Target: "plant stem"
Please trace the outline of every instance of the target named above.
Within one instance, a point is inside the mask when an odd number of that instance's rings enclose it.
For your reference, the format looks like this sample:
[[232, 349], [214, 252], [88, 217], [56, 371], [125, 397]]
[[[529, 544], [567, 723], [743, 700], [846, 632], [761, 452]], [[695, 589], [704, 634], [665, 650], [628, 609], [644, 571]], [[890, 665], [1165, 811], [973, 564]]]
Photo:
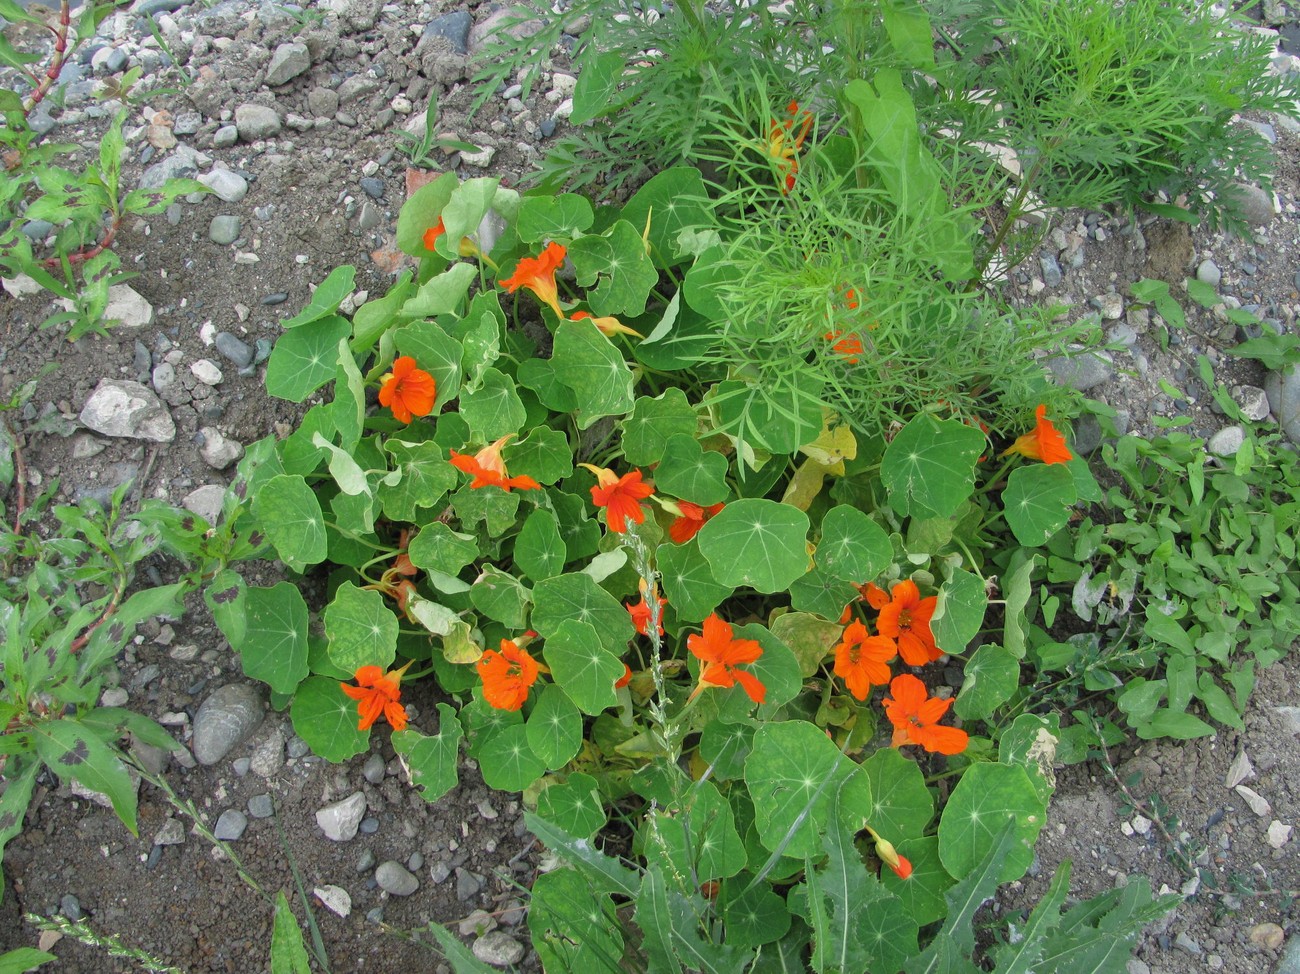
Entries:
[[55, 37], [53, 56], [44, 76], [30, 96], [23, 103], [24, 116], [28, 116], [35, 107], [50, 91], [60, 74], [68, 53], [67, 37], [71, 21], [70, 12], [71, 4], [70, 0], [61, 0], [58, 29], [49, 28]]

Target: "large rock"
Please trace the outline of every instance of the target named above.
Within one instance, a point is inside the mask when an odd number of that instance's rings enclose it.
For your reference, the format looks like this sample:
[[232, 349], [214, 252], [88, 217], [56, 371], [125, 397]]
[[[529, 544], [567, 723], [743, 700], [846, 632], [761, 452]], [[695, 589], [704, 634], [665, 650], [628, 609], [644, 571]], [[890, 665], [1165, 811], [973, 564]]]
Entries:
[[249, 103], [238, 106], [235, 111], [235, 123], [240, 138], [246, 142], [252, 142], [272, 137], [281, 132], [282, 124], [279, 114], [271, 107]]
[[194, 719], [192, 746], [195, 759], [201, 764], [209, 766], [221, 761], [234, 747], [248, 738], [262, 722], [265, 713], [262, 698], [257, 689], [245, 684], [230, 684], [215, 691], [202, 704]]
[[290, 42], [278, 45], [270, 60], [265, 80], [266, 84], [273, 87], [284, 84], [309, 70], [312, 64], [311, 55], [306, 45], [298, 42]]
[[83, 425], [94, 431], [108, 436], [148, 440], [161, 443], [171, 442], [175, 437], [176, 429], [169, 412], [153, 391], [138, 382], [105, 378], [101, 380], [86, 402], [79, 417]]
[[1293, 443], [1300, 445], [1300, 366], [1293, 366], [1284, 373], [1270, 372], [1266, 377], [1264, 386], [1272, 412], [1282, 429]]
[[128, 328], [141, 328], [151, 324], [154, 316], [153, 307], [147, 300], [128, 285], [114, 285], [109, 288], [108, 301], [104, 314], [106, 319], [117, 323], [117, 327]]

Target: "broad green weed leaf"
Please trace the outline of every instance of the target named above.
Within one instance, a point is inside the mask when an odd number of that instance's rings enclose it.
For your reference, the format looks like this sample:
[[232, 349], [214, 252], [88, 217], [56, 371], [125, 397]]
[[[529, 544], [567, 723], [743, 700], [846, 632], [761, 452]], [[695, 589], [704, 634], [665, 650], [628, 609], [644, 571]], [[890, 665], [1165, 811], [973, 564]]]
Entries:
[[[531, 626], [543, 636], [549, 638], [566, 631], [571, 639], [579, 643], [585, 643], [585, 630], [564, 629], [566, 623], [581, 624], [596, 633], [608, 656], [617, 662], [617, 669], [610, 681], [609, 692], [612, 698], [612, 683], [623, 675], [622, 663], [618, 661], [635, 632], [627, 610], [620, 602], [602, 588], [588, 575], [581, 573], [569, 573], [539, 581], [534, 587]], [[594, 713], [614, 703], [609, 703], [588, 713]], [[575, 702], [582, 706], [582, 701], [575, 698]]]
[[318, 499], [302, 476], [278, 475], [265, 482], [253, 497], [252, 512], [281, 558], [289, 567], [300, 572], [326, 558], [328, 550], [322, 511]]
[[309, 675], [307, 638], [309, 618], [308, 608], [297, 587], [287, 582], [282, 582], [272, 587], [247, 587], [243, 601], [246, 624], [244, 639], [239, 644], [231, 643], [239, 652], [243, 672], [248, 676], [266, 683], [277, 693], [292, 693], [299, 683]]
[[[667, 886], [662, 867], [652, 860], [646, 867], [636, 901], [635, 920], [643, 935], [642, 947], [648, 960], [647, 970], [653, 970], [662, 974], [680, 974], [682, 968], [673, 946], [672, 935], [672, 918], [669, 910]], [[732, 932], [728, 924], [728, 936]]]
[[737, 587], [747, 585], [763, 593], [782, 591], [810, 569], [807, 548], [808, 516], [796, 508], [765, 499], [746, 498], [732, 502], [706, 523], [697, 536], [700, 550], [709, 563], [715, 578], [723, 584]]
[[[8, 842], [21, 831], [33, 792], [37, 775], [43, 771], [41, 762], [31, 761], [20, 771], [16, 770], [8, 779], [7, 788], [0, 796], [0, 859]], [[0, 872], [0, 894], [4, 891], [3, 876]]]
[[1045, 821], [1046, 805], [1041, 801], [1024, 768], [1004, 764], [982, 763], [968, 767], [951, 794], [939, 822], [940, 856], [945, 867], [951, 875], [960, 877], [970, 875], [985, 857], [998, 846], [999, 830], [1008, 819], [1014, 822], [1015, 841], [1002, 857], [997, 871], [999, 883], [1011, 882], [1021, 877], [1032, 862], [1034, 844]]
[[816, 564], [824, 571], [845, 580], [859, 584], [874, 580], [892, 561], [893, 549], [887, 534], [878, 524], [861, 511], [847, 505], [839, 505], [827, 512], [821, 523], [821, 536], [816, 549]]
[[392, 733], [392, 743], [395, 751], [406, 756], [410, 768], [413, 783], [427, 802], [435, 802], [454, 788], [458, 781], [459, 750], [463, 732], [454, 707], [444, 703], [437, 704], [439, 727], [437, 735], [425, 735], [410, 729]]
[[700, 622], [734, 592], [734, 586], [720, 584], [714, 577], [709, 563], [700, 552], [697, 539], [682, 545], [663, 545], [657, 550], [658, 568], [661, 574], [665, 594], [678, 619], [687, 622]]
[[[589, 884], [590, 873], [586, 870], [559, 869], [541, 875], [534, 881], [528, 916], [528, 929], [544, 970], [598, 974], [623, 974], [622, 960], [625, 948], [621, 933], [622, 928], [611, 899]], [[554, 829], [570, 843], [579, 841]], [[543, 838], [547, 845], [554, 849], [556, 840]], [[539, 819], [543, 830], [548, 829], [545, 820]], [[636, 887], [627, 896], [636, 897]]]
[[308, 325], [285, 333], [278, 339], [267, 364], [265, 381], [268, 394], [299, 404], [336, 376], [339, 343], [351, 334], [351, 326], [347, 320], [336, 315], [330, 315], [313, 321]]
[[649, 221], [650, 255], [656, 267], [664, 268], [676, 263], [678, 237], [684, 230], [713, 226], [711, 203], [701, 174], [694, 167], [672, 167], [656, 175], [644, 184], [623, 207], [623, 218], [641, 234]]
[[1072, 474], [1061, 464], [1036, 464], [1017, 467], [1010, 475], [1001, 497], [1007, 522], [1020, 544], [1031, 547], [1043, 544], [1067, 522], [1070, 509], [1077, 497]]
[[274, 909], [270, 953], [271, 974], [310, 974], [311, 970], [301, 929], [282, 889], [277, 892]]
[[583, 739], [582, 714], [559, 684], [550, 684], [543, 690], [525, 724], [530, 744], [534, 752], [552, 769], [562, 768], [578, 753]]
[[1148, 721], [1135, 727], [1137, 736], [1145, 741], [1167, 737], [1177, 740], [1190, 740], [1213, 735], [1215, 731], [1214, 727], [1194, 715], [1164, 707], [1155, 710]]
[[632, 391], [633, 377], [621, 352], [588, 321], [562, 321], [556, 331], [552, 360], [555, 377], [574, 392], [577, 403], [576, 413], [580, 429], [586, 429], [603, 417], [623, 415], [631, 409], [634, 401]]
[[754, 803], [755, 821], [762, 844], [766, 849], [796, 858], [804, 858], [821, 852], [820, 832], [824, 829], [833, 796], [852, 771], [852, 765], [823, 731], [810, 722], [796, 720], [762, 724], [754, 735], [753, 748], [745, 765], [745, 778]]
[[730, 463], [721, 453], [704, 450], [692, 434], [674, 434], [668, 437], [655, 476], [656, 490], [700, 505], [707, 506], [724, 501], [731, 493], [725, 480]]
[[514, 551], [515, 564], [529, 577], [535, 581], [556, 576], [562, 572], [566, 559], [566, 551], [555, 514], [540, 507], [528, 516], [516, 539]]
[[338, 763], [367, 750], [370, 732], [358, 730], [359, 716], [356, 702], [342, 692], [339, 681], [321, 676], [310, 676], [300, 684], [294, 693], [290, 714], [294, 730], [310, 747], [312, 752], [329, 761]]
[[329, 643], [329, 656], [333, 663], [346, 672], [354, 672], [362, 666], [376, 665], [386, 670], [395, 658], [399, 624], [396, 617], [379, 592], [360, 588], [350, 582], [344, 582], [336, 591], [334, 597], [323, 613], [323, 624]]
[[491, 442], [508, 433], [518, 432], [526, 420], [526, 412], [513, 380], [495, 368], [489, 368], [484, 371], [482, 383], [478, 389], [472, 392], [462, 392], [460, 399], [460, 413], [469, 425], [475, 438], [484, 442]]
[[563, 783], [555, 783], [543, 789], [538, 798], [538, 814], [565, 832], [580, 838], [590, 838], [607, 823], [607, 817], [595, 778], [582, 773], [571, 773]]
[[688, 869], [693, 880], [721, 879], [735, 876], [746, 866], [747, 858], [743, 842], [736, 828], [731, 808], [712, 781], [700, 781], [691, 785], [684, 794], [664, 807], [648, 814], [642, 826], [647, 859], [670, 862], [680, 869]]
[[647, 466], [658, 462], [663, 457], [669, 438], [677, 434], [693, 437], [697, 428], [697, 420], [695, 412], [682, 389], [674, 387], [654, 398], [643, 396], [636, 399], [631, 414], [621, 421], [623, 432], [621, 444], [626, 460], [634, 466]]
[[230, 644], [237, 649], [244, 643], [247, 624], [247, 616], [244, 603], [246, 586], [243, 576], [231, 569], [224, 569], [213, 577], [204, 590], [204, 600], [215, 621]]
[[584, 236], [572, 242], [567, 252], [577, 272], [577, 284], [587, 289], [586, 296], [594, 316], [620, 316], [637, 317], [645, 312], [647, 299], [651, 289], [658, 281], [658, 273], [646, 251], [641, 235], [642, 229], [622, 218], [600, 236]]
[[440, 408], [459, 394], [463, 376], [462, 362], [464, 351], [460, 343], [446, 333], [435, 320], [421, 320], [394, 331], [395, 344], [399, 354], [414, 358], [418, 367], [430, 374], [435, 380], [436, 396], [433, 408], [435, 415]]
[[1019, 685], [1020, 667], [1017, 658], [1002, 647], [995, 644], [985, 644], [978, 649], [965, 664], [961, 689], [954, 705], [954, 711], [963, 721], [989, 718], [994, 710], [1010, 698]]
[[[584, 713], [595, 715], [617, 704], [614, 683], [624, 675], [624, 665], [621, 659], [603, 645], [598, 630], [588, 623], [569, 618], [561, 622], [548, 637], [545, 644], [545, 658], [555, 681]], [[622, 610], [626, 622], [626, 610]]]
[[[602, 852], [586, 841], [567, 833], [548, 822], [526, 811], [524, 815], [526, 827], [550, 849], [576, 868], [576, 875], [581, 875], [594, 889], [634, 898], [640, 883], [640, 875], [617, 859]], [[585, 895], [589, 905], [591, 897], [588, 891]]]
[[[535, 243], [547, 239], [571, 240], [590, 228], [594, 221], [594, 212], [590, 203], [585, 197], [577, 194], [565, 193], [558, 196], [530, 196], [521, 198], [516, 229], [520, 240], [526, 243]], [[584, 80], [590, 84], [590, 80], [579, 76], [579, 88], [583, 87]], [[575, 92], [575, 114], [579, 93]], [[614, 53], [615, 58], [621, 62], [623, 57]], [[597, 63], [602, 59], [596, 58]]]
[[532, 751], [525, 728], [522, 724], [516, 724], [505, 728], [490, 737], [478, 751], [477, 758], [480, 764], [484, 781], [489, 787], [506, 791], [522, 791], [531, 786], [546, 770], [545, 762]]
[[328, 316], [335, 315], [342, 301], [352, 292], [355, 280], [355, 267], [348, 265], [341, 265], [330, 272], [328, 276], [317, 286], [308, 305], [296, 315], [282, 322], [282, 327], [287, 331], [319, 320]]
[[908, 66], [920, 69], [931, 75], [938, 75], [934, 59], [934, 49], [930, 21], [922, 5], [916, 0], [882, 0], [879, 4], [885, 30], [894, 49]]
[[909, 422], [886, 448], [881, 467], [881, 477], [890, 492], [890, 506], [901, 515], [915, 514], [951, 517], [972, 494], [976, 461], [987, 445], [983, 432], [957, 421], [938, 420], [923, 412]]
[[516, 577], [486, 564], [470, 590], [470, 601], [485, 617], [501, 623], [509, 629], [522, 629], [526, 627], [528, 606], [532, 603], [529, 590]]
[[38, 968], [50, 961], [58, 960], [56, 955], [32, 948], [20, 947], [5, 952], [0, 958], [0, 974], [21, 974]]
[[105, 742], [93, 727], [88, 727], [73, 719], [56, 719], [36, 722], [32, 734], [37, 754], [49, 769], [63, 781], [70, 777], [90, 790], [107, 796], [117, 816], [133, 835], [138, 833], [136, 822], [137, 798], [136, 784], [114, 748]]

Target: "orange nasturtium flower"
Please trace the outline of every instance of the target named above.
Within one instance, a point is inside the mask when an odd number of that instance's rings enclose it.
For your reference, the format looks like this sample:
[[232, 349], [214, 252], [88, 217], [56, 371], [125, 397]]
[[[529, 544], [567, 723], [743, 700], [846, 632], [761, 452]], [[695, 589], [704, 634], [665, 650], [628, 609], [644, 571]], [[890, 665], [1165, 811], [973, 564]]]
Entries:
[[754, 703], [761, 704], [765, 699], [766, 687], [753, 673], [736, 668], [740, 665], [753, 663], [762, 655], [762, 648], [757, 641], [750, 639], [734, 639], [732, 626], [714, 613], [704, 620], [702, 635], [690, 635], [687, 640], [688, 650], [703, 662], [698, 684], [691, 697], [696, 695], [707, 685], [731, 687], [738, 683]]
[[422, 417], [431, 413], [436, 399], [436, 382], [430, 374], [416, 366], [415, 359], [409, 356], [400, 356], [393, 362], [392, 371], [382, 376], [378, 399], [380, 404], [390, 408], [394, 416], [399, 422], [408, 423], [415, 417]]
[[1068, 462], [1074, 458], [1069, 450], [1064, 437], [1046, 417], [1046, 405], [1040, 404], [1036, 409], [1036, 427], [1034, 431], [1021, 436], [1000, 455], [1005, 456], [1011, 453], [1017, 453], [1028, 458], [1039, 460], [1047, 464]]
[[406, 728], [407, 718], [405, 710], [399, 702], [401, 678], [413, 661], [409, 661], [398, 670], [385, 673], [381, 667], [373, 665], [363, 666], [356, 670], [354, 677], [359, 687], [340, 682], [340, 687], [347, 696], [358, 702], [359, 721], [358, 730], [368, 730], [382, 714], [395, 732]]
[[855, 621], [848, 625], [843, 634], [841, 642], [835, 647], [834, 674], [844, 679], [846, 687], [857, 700], [865, 700], [869, 694], [873, 685], [883, 686], [890, 681], [891, 671], [887, 664], [897, 656], [897, 647], [893, 640], [882, 636], [871, 636], [863, 623]]
[[426, 250], [434, 251], [437, 239], [446, 232], [442, 217], [440, 216], [436, 224], [425, 231], [423, 237], [423, 245]]
[[512, 711], [520, 710], [528, 695], [529, 689], [536, 681], [540, 670], [538, 663], [528, 652], [513, 641], [502, 638], [499, 651], [487, 650], [475, 665], [483, 682], [484, 698], [489, 705], [497, 709]]
[[[918, 587], [909, 579], [892, 586], [892, 600], [880, 606], [877, 628], [880, 635], [897, 640], [900, 655], [909, 666], [920, 666], [938, 659], [943, 654], [937, 647], [929, 624], [937, 606], [937, 596], [921, 598]], [[868, 598], [869, 604], [875, 605], [869, 592]]]
[[553, 241], [548, 244], [537, 258], [525, 257], [519, 261], [513, 274], [499, 283], [509, 293], [514, 294], [521, 286], [530, 291], [541, 301], [552, 309], [560, 319], [565, 317], [559, 306], [555, 272], [564, 262], [567, 251], [563, 245]]
[[462, 472], [471, 474], [473, 478], [469, 485], [472, 490], [493, 485], [507, 492], [513, 488], [524, 489], [541, 489], [541, 485], [531, 477], [523, 476], [509, 477], [501, 453], [503, 446], [516, 435], [510, 432], [471, 456], [461, 454], [454, 450], [450, 450], [450, 463]]
[[622, 677], [617, 680], [614, 685], [615, 689], [620, 689], [629, 685], [632, 681], [633, 675], [629, 665], [625, 663], [625, 671]]
[[861, 339], [856, 332], [851, 332], [846, 335], [840, 330], [836, 329], [824, 333], [825, 340], [832, 343], [832, 350], [843, 358], [849, 364], [857, 364], [860, 355], [864, 354], [864, 346]]
[[892, 843], [882, 837], [868, 825], [864, 827], [874, 841], [876, 854], [879, 859], [891, 868], [900, 879], [908, 879], [913, 871], [913, 867], [909, 860], [898, 853]]
[[637, 524], [643, 523], [646, 513], [639, 502], [653, 494], [653, 485], [642, 482], [642, 472], [637, 468], [619, 477], [610, 470], [585, 463], [578, 464], [596, 475], [598, 483], [590, 489], [594, 505], [606, 509], [609, 529], [617, 533], [626, 533], [628, 519]]
[[[651, 617], [651, 608], [646, 599], [647, 587], [644, 578], [640, 583], [640, 590], [641, 598], [639, 604], [625, 605], [635, 629], [638, 634], [647, 636]], [[660, 609], [660, 622], [657, 628], [661, 638], [664, 634], [662, 622], [662, 608], [666, 603], [666, 597], [657, 596]]]
[[963, 752], [968, 744], [968, 734], [962, 729], [938, 725], [939, 721], [953, 704], [953, 700], [930, 697], [923, 681], [909, 674], [904, 674], [894, 678], [889, 686], [892, 697], [886, 697], [883, 702], [887, 716], [895, 728], [891, 743], [894, 747], [916, 744], [931, 752], [953, 755]]
[[645, 337], [638, 332], [624, 325], [616, 318], [611, 316], [595, 317], [589, 312], [580, 310], [574, 312], [569, 320], [575, 321], [590, 320], [602, 334], [609, 337], [617, 333], [627, 334], [640, 338]]
[[794, 186], [798, 169], [798, 153], [813, 123], [813, 116], [805, 111], [796, 134], [795, 126], [799, 113], [799, 104], [793, 100], [787, 106], [788, 119], [779, 122], [775, 119], [771, 120], [766, 148], [766, 153], [774, 160], [778, 171], [784, 173], [783, 193], [788, 193]]
[[704, 507], [690, 502], [678, 500], [674, 503], [680, 514], [669, 526], [669, 536], [674, 544], [683, 544], [691, 540], [700, 530], [704, 524], [725, 507], [723, 502]]

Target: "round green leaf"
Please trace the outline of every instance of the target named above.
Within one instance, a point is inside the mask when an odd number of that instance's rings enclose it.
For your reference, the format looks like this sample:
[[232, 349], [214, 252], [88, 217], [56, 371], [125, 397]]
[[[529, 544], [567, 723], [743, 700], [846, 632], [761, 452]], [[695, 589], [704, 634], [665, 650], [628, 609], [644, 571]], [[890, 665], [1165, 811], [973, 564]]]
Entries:
[[861, 813], [868, 823], [890, 841], [922, 836], [934, 814], [933, 798], [916, 763], [903, 756], [896, 748], [880, 748], [861, 765], [868, 787], [870, 807], [864, 809], [854, 808], [853, 811]]
[[266, 481], [253, 497], [252, 511], [284, 562], [299, 573], [310, 565], [320, 562], [328, 555], [328, 545], [320, 503], [302, 476], [280, 474]]
[[408, 556], [415, 567], [454, 575], [477, 558], [479, 553], [473, 536], [456, 532], [440, 521], [432, 521], [424, 526], [409, 543]]
[[955, 881], [942, 866], [938, 850], [939, 840], [937, 835], [904, 840], [894, 843], [897, 851], [912, 864], [912, 874], [906, 879], [901, 879], [888, 868], [882, 868], [880, 877], [883, 885], [901, 901], [907, 914], [919, 927], [944, 918], [948, 911], [945, 895]]
[[[545, 645], [545, 658], [555, 681], [584, 713], [595, 715], [617, 704], [614, 683], [624, 675], [624, 663], [602, 645], [598, 630], [590, 624], [570, 618], [561, 622], [547, 639]], [[624, 622], [628, 614], [623, 610]]]
[[886, 532], [868, 516], [855, 508], [840, 504], [826, 513], [821, 525], [821, 537], [816, 548], [816, 561], [819, 568], [831, 575], [860, 584], [874, 580], [893, 560], [893, 547]]
[[368, 749], [369, 733], [358, 730], [359, 717], [356, 702], [343, 693], [338, 681], [324, 677], [312, 676], [303, 681], [294, 693], [290, 714], [294, 730], [309, 746], [314, 753], [331, 762], [339, 763]]
[[742, 948], [751, 948], [777, 941], [790, 929], [791, 916], [784, 900], [766, 884], [759, 884], [751, 888], [742, 882], [728, 885], [722, 908], [725, 925], [725, 943]]
[[557, 519], [552, 512], [539, 508], [527, 517], [515, 541], [514, 556], [515, 564], [535, 581], [555, 576], [561, 572], [566, 560], [566, 549], [560, 533]]
[[556, 378], [574, 392], [577, 402], [576, 415], [580, 429], [586, 429], [603, 417], [623, 415], [631, 409], [634, 401], [632, 393], [633, 376], [621, 352], [589, 321], [566, 321], [561, 322], [556, 330], [551, 360]]
[[648, 466], [658, 462], [663, 456], [669, 438], [679, 434], [694, 438], [697, 426], [697, 417], [682, 389], [672, 387], [654, 399], [643, 396], [636, 399], [631, 415], [622, 420], [623, 434], [621, 442], [625, 457], [629, 463], [638, 466]]
[[939, 649], [949, 653], [962, 653], [982, 626], [988, 602], [984, 583], [979, 577], [961, 569], [953, 569], [949, 577], [940, 590], [935, 612], [931, 620], [931, 631]]
[[745, 763], [745, 778], [755, 807], [755, 823], [762, 845], [770, 851], [781, 851], [788, 857], [799, 858], [821, 855], [820, 831], [824, 828], [831, 801], [853, 767], [823, 731], [808, 721], [797, 720], [762, 724], [755, 734], [752, 751]]
[[[757, 623], [750, 623], [743, 626], [734, 627], [734, 638], [755, 640], [761, 645], [762, 653], [754, 663], [745, 665], [745, 669], [756, 677], [766, 688], [764, 702], [757, 711], [758, 718], [770, 718], [780, 707], [794, 698], [803, 686], [798, 660], [786, 644], [765, 627]], [[754, 705], [743, 689], [738, 685], [728, 689], [716, 689], [710, 692], [723, 696], [718, 708], [719, 716], [725, 720], [739, 720], [747, 718]]]
[[[635, 634], [627, 609], [615, 598], [599, 586], [591, 576], [583, 573], [570, 573], [539, 581], [534, 588], [531, 626], [543, 636], [549, 638], [558, 634], [566, 622], [581, 623], [596, 633], [610, 657], [616, 659], [625, 652], [627, 643]], [[620, 662], [610, 684], [622, 676], [622, 666]]]
[[1012, 471], [1002, 494], [1002, 501], [1006, 520], [1017, 540], [1023, 545], [1032, 547], [1043, 544], [1068, 521], [1070, 508], [1078, 498], [1073, 476], [1064, 464], [1042, 464], [1036, 463], [1019, 467]]
[[691, 166], [680, 166], [667, 169], [657, 174], [640, 187], [623, 208], [623, 217], [634, 227], [644, 229], [648, 222], [650, 250], [656, 266], [667, 267], [676, 262], [678, 237], [682, 230], [713, 225], [708, 193], [699, 170]]
[[529, 590], [515, 577], [488, 564], [483, 569], [470, 590], [470, 601], [485, 616], [503, 624], [509, 629], [524, 629], [527, 621], [527, 608], [531, 601]]
[[520, 240], [527, 243], [534, 243], [546, 239], [571, 240], [592, 226], [595, 218], [591, 204], [585, 197], [577, 194], [567, 193], [556, 196], [524, 196], [520, 202], [516, 230]]
[[308, 674], [308, 608], [297, 587], [286, 581], [269, 588], [249, 587], [245, 590], [244, 609], [246, 620], [245, 637], [238, 646], [243, 671], [248, 676], [266, 683], [277, 693], [291, 693]]
[[656, 490], [701, 505], [712, 505], [725, 500], [730, 494], [725, 478], [729, 467], [728, 459], [720, 453], [704, 450], [694, 436], [689, 434], [674, 434], [668, 437], [659, 465], [655, 472]]
[[574, 390], [562, 383], [556, 374], [554, 362], [550, 359], [534, 359], [523, 360], [517, 371], [517, 380], [520, 385], [535, 392], [539, 401], [553, 412], [564, 413], [574, 412], [578, 407], [578, 400]]
[[1023, 768], [1003, 764], [983, 763], [968, 767], [952, 792], [942, 815], [938, 834], [940, 858], [948, 873], [959, 879], [969, 874], [992, 848], [994, 838], [1010, 818], [1014, 821], [1014, 831], [1017, 841], [1001, 866], [998, 883], [1008, 883], [1020, 878], [1032, 862], [1034, 844], [1045, 820], [1046, 807]]
[[550, 684], [542, 692], [525, 725], [532, 750], [552, 769], [561, 768], [577, 755], [582, 743], [582, 718], [578, 709], [562, 688], [556, 684]]
[[602, 803], [595, 778], [582, 773], [571, 773], [564, 782], [551, 784], [539, 793], [537, 803], [537, 814], [573, 837], [587, 840], [606, 824], [607, 816]]
[[382, 479], [377, 490], [377, 495], [387, 517], [393, 521], [404, 522], [416, 522], [418, 509], [435, 507], [449, 491], [455, 488], [460, 479], [459, 473], [447, 461], [447, 455], [437, 444], [430, 442], [409, 443], [389, 437], [384, 444], [385, 451], [392, 455], [392, 464], [400, 479], [391, 485]]
[[522, 724], [516, 724], [504, 728], [489, 738], [479, 750], [477, 758], [480, 764], [484, 781], [489, 787], [506, 791], [522, 791], [532, 785], [546, 770], [545, 762], [533, 752], [529, 744], [526, 729]]
[[711, 567], [700, 552], [697, 539], [682, 545], [662, 545], [657, 550], [657, 567], [660, 572], [665, 594], [678, 619], [687, 622], [700, 622], [735, 591], [732, 586], [720, 584], [713, 576]]
[[453, 265], [424, 283], [411, 298], [405, 301], [399, 310], [400, 315], [407, 318], [430, 318], [455, 312], [466, 298], [470, 285], [477, 277], [476, 268], [471, 264], [462, 262]]
[[495, 368], [488, 368], [484, 371], [481, 386], [472, 392], [463, 392], [460, 398], [460, 414], [469, 425], [475, 438], [484, 442], [490, 442], [508, 433], [516, 432], [525, 422], [526, 412], [512, 379]]
[[439, 718], [439, 732], [435, 735], [426, 735], [414, 730], [397, 731], [392, 736], [392, 743], [395, 751], [406, 756], [413, 783], [427, 802], [435, 802], [458, 784], [459, 747], [463, 732], [454, 707], [440, 702], [437, 706]]
[[573, 241], [569, 247], [568, 254], [575, 267], [578, 285], [587, 289], [586, 296], [594, 314], [598, 316], [617, 315], [638, 316], [644, 313], [649, 292], [658, 281], [658, 274], [646, 252], [641, 235], [643, 227], [635, 227], [626, 220], [618, 220], [602, 235], [587, 235]]
[[509, 472], [516, 476], [530, 476], [542, 484], [551, 484], [573, 473], [573, 451], [569, 444], [567, 435], [562, 431], [541, 426], [536, 428], [523, 440], [511, 443], [508, 449]]
[[278, 339], [267, 364], [265, 386], [270, 395], [290, 401], [300, 403], [335, 377], [339, 356], [339, 343], [351, 334], [351, 325], [347, 320], [336, 315], [331, 315], [285, 333]]
[[901, 515], [916, 514], [950, 517], [973, 493], [975, 464], [987, 445], [983, 432], [957, 421], [939, 420], [923, 412], [907, 424], [887, 447], [881, 464], [881, 477], [890, 493], [890, 506]]
[[772, 621], [771, 632], [790, 648], [798, 662], [802, 677], [809, 677], [816, 673], [822, 662], [839, 642], [845, 629], [842, 625], [805, 612], [796, 611], [785, 613]]
[[747, 585], [763, 593], [773, 593], [786, 589], [808, 570], [807, 536], [809, 523], [807, 515], [796, 508], [770, 500], [745, 498], [732, 502], [706, 523], [697, 536], [700, 550], [709, 563], [715, 578], [723, 584], [736, 587]]
[[386, 668], [394, 661], [399, 625], [396, 617], [379, 592], [360, 588], [350, 582], [343, 582], [323, 614], [324, 629], [329, 640], [329, 656], [333, 663], [348, 672], [354, 672], [362, 666], [375, 665]]
[[713, 720], [706, 725], [701, 733], [699, 756], [713, 767], [713, 777], [718, 780], [725, 781], [741, 777], [744, 771], [744, 763], [752, 748], [753, 736], [758, 725], [755, 721], [747, 720], [732, 722]]
[[471, 488], [466, 484], [452, 496], [451, 501], [453, 508], [463, 527], [471, 528], [480, 522], [485, 524], [488, 534], [494, 537], [501, 536], [514, 525], [521, 495], [515, 491], [508, 492], [496, 487]]
[[758, 447], [775, 454], [789, 454], [815, 439], [822, 427], [822, 385], [810, 374], [794, 372], [771, 384], [730, 380], [719, 383], [712, 401], [726, 431], [752, 447]]
[[396, 241], [399, 249], [418, 259], [428, 253], [423, 243], [423, 235], [430, 228], [436, 225], [452, 193], [460, 183], [455, 172], [446, 172], [412, 194], [401, 208], [397, 222]]
[[860, 593], [853, 582], [834, 575], [820, 568], [816, 568], [795, 580], [790, 587], [791, 607], [802, 613], [814, 613], [826, 620], [839, 620], [846, 606], [860, 597]]
[[978, 649], [967, 662], [963, 670], [963, 683], [954, 705], [954, 711], [962, 720], [987, 719], [997, 707], [1009, 699], [1019, 685], [1020, 669], [1018, 660], [1005, 649], [995, 644], [986, 644]]
[[999, 740], [999, 762], [1024, 767], [1040, 798], [1045, 804], [1049, 802], [1056, 785], [1057, 746], [1061, 739], [1060, 719], [1058, 714], [1038, 715], [1025, 713], [1018, 716], [1009, 727], [1002, 730]]

